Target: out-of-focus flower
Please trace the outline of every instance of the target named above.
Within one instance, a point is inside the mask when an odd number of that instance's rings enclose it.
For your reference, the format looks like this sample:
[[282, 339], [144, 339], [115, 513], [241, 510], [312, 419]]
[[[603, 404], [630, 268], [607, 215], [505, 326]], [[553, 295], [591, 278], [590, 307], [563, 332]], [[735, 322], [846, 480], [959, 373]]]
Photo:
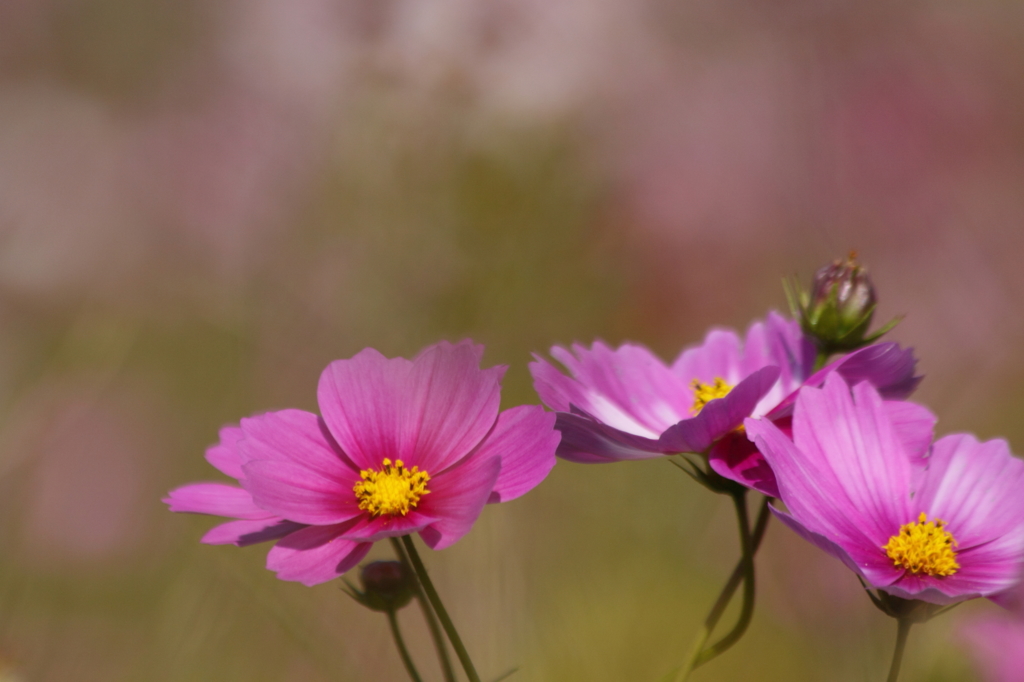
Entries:
[[[172, 491], [166, 501], [172, 510], [219, 514], [254, 522], [248, 533], [286, 533], [270, 551], [266, 565], [282, 579], [313, 585], [338, 577], [361, 560], [376, 540], [416, 533], [434, 550], [448, 547], [467, 533], [486, 503], [509, 501], [527, 492], [544, 479], [552, 467], [559, 437], [554, 428], [554, 417], [539, 406], [519, 406], [499, 413], [500, 383], [505, 367], [479, 369], [484, 347], [466, 341], [454, 345], [444, 342], [427, 348], [413, 360], [387, 358], [370, 348], [349, 359], [332, 362], [322, 374], [317, 394], [322, 416], [298, 410], [285, 410], [243, 419], [239, 428], [226, 428], [210, 462], [239, 480], [243, 487], [197, 483]], [[248, 543], [250, 535], [238, 535], [231, 523], [220, 526], [224, 542]], [[215, 463], [229, 459], [230, 468]]]
[[960, 634], [966, 640], [984, 682], [1020, 682], [1024, 677], [1024, 621], [1019, 614], [1015, 617], [1001, 615], [970, 621], [960, 629]]
[[568, 377], [540, 357], [530, 365], [536, 389], [545, 404], [558, 412], [556, 427], [563, 433], [558, 455], [571, 461], [592, 463], [649, 458], [683, 452], [708, 453], [712, 468], [722, 476], [777, 497], [774, 476], [740, 428], [746, 417], [767, 415], [773, 419], [785, 419], [791, 414], [795, 391], [803, 385], [820, 385], [829, 373], [838, 372], [852, 380], [870, 380], [890, 397], [906, 397], [918, 383], [912, 351], [900, 349], [895, 343], [869, 347], [840, 359], [812, 375], [815, 352], [813, 345], [801, 332], [798, 324], [772, 311], [765, 322], [752, 323], [744, 341], [732, 330], [711, 330], [702, 345], [684, 350], [670, 368], [644, 347], [628, 343], [614, 350], [597, 341], [590, 349], [575, 344], [571, 351], [555, 346], [550, 353], [571, 372]]
[[841, 560], [870, 585], [893, 596], [941, 605], [975, 597], [998, 595], [1016, 585], [1024, 552], [1024, 501], [1018, 493], [1024, 479], [1024, 462], [1013, 457], [1005, 440], [982, 442], [967, 434], [948, 435], [930, 445], [922, 430], [914, 438], [901, 433], [879, 392], [867, 382], [850, 388], [840, 375], [830, 375], [821, 389], [803, 388], [797, 396], [791, 438], [767, 419], [746, 419], [745, 428], [774, 471], [786, 511], [775, 508], [774, 513], [799, 535]]

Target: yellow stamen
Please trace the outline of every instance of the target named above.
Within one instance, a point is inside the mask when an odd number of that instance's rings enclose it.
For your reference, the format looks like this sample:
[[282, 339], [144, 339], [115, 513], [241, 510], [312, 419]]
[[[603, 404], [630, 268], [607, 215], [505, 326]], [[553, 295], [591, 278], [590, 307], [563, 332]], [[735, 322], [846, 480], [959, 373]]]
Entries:
[[360, 471], [361, 480], [354, 485], [353, 489], [358, 500], [358, 507], [375, 517], [383, 515], [404, 516], [417, 506], [421, 497], [431, 492], [425, 487], [430, 478], [426, 471], [420, 471], [417, 465], [407, 470], [401, 460], [396, 460], [393, 464], [390, 459], [384, 458], [380, 472], [372, 469]]
[[954, 574], [960, 567], [956, 560], [956, 554], [953, 548], [958, 544], [952, 535], [945, 529], [946, 523], [938, 518], [933, 522], [927, 522], [927, 516], [923, 511], [919, 516], [918, 521], [902, 525], [898, 535], [892, 536], [883, 548], [896, 567], [908, 570], [914, 574], [925, 574], [931, 576], [948, 576]]
[[707, 403], [714, 399], [725, 397], [734, 387], [726, 382], [718, 376], [711, 385], [702, 382], [698, 379], [694, 379], [691, 383], [694, 393], [694, 401], [692, 409], [693, 414], [697, 416]]

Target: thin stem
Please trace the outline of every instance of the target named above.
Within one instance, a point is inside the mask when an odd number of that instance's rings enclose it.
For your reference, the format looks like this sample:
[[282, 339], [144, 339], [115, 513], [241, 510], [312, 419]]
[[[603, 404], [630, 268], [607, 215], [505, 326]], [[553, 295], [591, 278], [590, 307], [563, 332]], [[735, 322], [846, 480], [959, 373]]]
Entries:
[[402, 536], [402, 542], [421, 584], [451, 643], [470, 682], [481, 682], [467, 651], [459, 635], [429, 577], [410, 536]]
[[[752, 551], [756, 555], [764, 536], [769, 521], [771, 517], [769, 503], [773, 498], [764, 496], [755, 525], [752, 537]], [[718, 601], [724, 600], [727, 605], [742, 581], [744, 574], [744, 560], [741, 556], [720, 595]], [[712, 626], [712, 630], [721, 614], [721, 611]], [[724, 611], [724, 604], [720, 610]]]
[[910, 629], [913, 623], [910, 618], [900, 618], [898, 621], [898, 626], [896, 642], [887, 682], [897, 682], [904, 652]]
[[391, 609], [386, 612], [391, 630], [394, 639], [403, 663], [410, 678], [414, 682], [423, 682], [417, 671], [405, 644], [401, 634], [395, 610]]
[[739, 524], [743, 555], [741, 560], [742, 566], [744, 588], [743, 599], [740, 616], [732, 630], [713, 645], [701, 653], [694, 666], [699, 667], [725, 652], [739, 641], [743, 636], [751, 621], [754, 609], [756, 588], [754, 565], [754, 552], [753, 539], [751, 535], [746, 504], [745, 495], [737, 494], [734, 499]]
[[827, 362], [831, 354], [824, 350], [818, 349], [813, 367], [813, 372], [816, 372], [823, 368]]
[[[425, 596], [421, 585], [417, 577], [415, 595], [428, 626], [442, 670], [445, 682], [456, 682], [455, 675], [443, 636], [436, 616]], [[411, 574], [417, 575], [401, 542], [396, 537], [390, 538], [394, 550], [399, 559]]]
[[[770, 498], [764, 497], [753, 535], [750, 534], [745, 492], [733, 495], [741, 537], [742, 557], [719, 595], [692, 644], [686, 665], [681, 668], [675, 678], [675, 682], [684, 682], [695, 668], [702, 664], [702, 653], [709, 638], [725, 611], [740, 583], [747, 574], [747, 566], [749, 562], [752, 570], [752, 557], [761, 543], [770, 517], [768, 506]], [[727, 638], [734, 633], [738, 627], [746, 628], [741, 613], [741, 620]], [[749, 600], [752, 613], [752, 593]], [[745, 591], [745, 610], [748, 599]], [[742, 630], [735, 639], [743, 635]], [[746, 561], [749, 553], [750, 562]]]

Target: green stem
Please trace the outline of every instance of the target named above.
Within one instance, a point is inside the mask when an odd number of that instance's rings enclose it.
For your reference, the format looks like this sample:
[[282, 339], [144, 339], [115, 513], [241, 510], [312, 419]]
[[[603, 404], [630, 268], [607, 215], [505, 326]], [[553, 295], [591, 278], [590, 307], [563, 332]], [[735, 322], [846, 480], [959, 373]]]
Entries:
[[897, 682], [904, 652], [910, 629], [913, 623], [911, 619], [906, 617], [898, 619], [898, 626], [896, 642], [887, 682]]
[[823, 368], [827, 362], [831, 354], [829, 352], [819, 349], [817, 352], [813, 368], [812, 373], [816, 372]]
[[[759, 547], [765, 533], [770, 516], [768, 504], [772, 498], [764, 497], [753, 534], [749, 536], [749, 526], [744, 493], [739, 493], [733, 496], [741, 535], [742, 556], [706, 618], [703, 625], [693, 642], [687, 664], [682, 667], [675, 678], [676, 682], [683, 682], [694, 669], [706, 661], [701, 658], [706, 644], [747, 572], [748, 563], [752, 566], [752, 557]], [[742, 627], [735, 639], [739, 640], [747, 626], [740, 619], [732, 633], [722, 640], [733, 636]], [[749, 595], [750, 610], [752, 614], [753, 595], [745, 593], [745, 610]], [[750, 562], [746, 560], [749, 546]], [[725, 648], [732, 645], [732, 641]], [[716, 646], [722, 645], [721, 641]]]
[[[445, 682], [456, 682], [455, 675], [443, 636], [436, 616], [425, 596], [421, 584], [417, 578], [415, 595], [428, 626], [442, 670]], [[390, 541], [397, 556], [411, 574], [417, 575], [401, 542], [398, 538], [392, 537]]]
[[[745, 562], [741, 556], [708, 617], [704, 623], [709, 626], [709, 633], [714, 628], [744, 577]], [[756, 555], [764, 536], [769, 521], [771, 517], [769, 503], [773, 498], [764, 496], [752, 536], [752, 552]]]
[[745, 495], [737, 495], [733, 497], [739, 522], [743, 556], [741, 560], [742, 566], [744, 588], [743, 599], [740, 616], [732, 630], [713, 645], [701, 653], [695, 663], [694, 668], [699, 667], [725, 652], [739, 641], [745, 633], [751, 621], [755, 604], [755, 589], [754, 552], [753, 539], [751, 535], [746, 504]]
[[403, 663], [410, 678], [414, 682], [422, 682], [422, 679], [418, 673], [403, 640], [397, 619], [395, 609], [391, 609], [386, 612], [391, 630], [394, 639]]
[[470, 682], [481, 682], [469, 655], [459, 635], [429, 577], [410, 536], [402, 536], [402, 542], [421, 584], [449, 639]]

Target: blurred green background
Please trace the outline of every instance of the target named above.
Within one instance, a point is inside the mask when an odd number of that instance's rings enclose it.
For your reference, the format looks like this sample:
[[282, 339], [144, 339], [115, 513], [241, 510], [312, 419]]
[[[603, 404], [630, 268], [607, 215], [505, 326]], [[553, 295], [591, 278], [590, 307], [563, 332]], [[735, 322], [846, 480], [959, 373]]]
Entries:
[[[879, 319], [907, 315], [890, 338], [916, 347], [926, 379], [917, 395], [940, 416], [939, 430], [1005, 437], [1023, 453], [1024, 301], [1024, 4], [991, 0], [901, 4], [812, 0], [191, 0], [5, 0], [0, 6], [0, 666], [3, 682], [403, 680], [384, 617], [361, 610], [332, 584], [310, 588], [280, 581], [262, 567], [267, 549], [200, 546], [209, 518], [169, 514], [159, 500], [171, 487], [219, 476], [201, 457], [221, 425], [255, 412], [292, 406], [313, 410], [320, 369], [367, 346], [405, 357], [438, 340], [470, 337], [487, 345], [485, 365], [509, 364], [502, 404], [536, 402], [526, 365], [531, 353], [575, 341], [641, 341], [669, 360], [714, 324], [741, 328], [785, 302], [779, 282], [857, 249], [881, 292]], [[558, 465], [542, 486], [517, 502], [487, 508], [471, 534], [451, 549], [425, 557], [485, 679], [519, 666], [513, 680], [654, 681], [678, 663], [738, 553], [731, 509], [663, 461], [604, 466]], [[759, 607], [747, 638], [694, 680], [877, 680], [887, 668], [895, 627], [869, 604], [845, 567], [774, 525], [759, 558]], [[903, 680], [970, 680], [969, 655], [958, 646], [957, 624], [996, 607], [975, 602], [913, 632]], [[422, 671], [439, 680], [417, 611], [401, 616]]]

